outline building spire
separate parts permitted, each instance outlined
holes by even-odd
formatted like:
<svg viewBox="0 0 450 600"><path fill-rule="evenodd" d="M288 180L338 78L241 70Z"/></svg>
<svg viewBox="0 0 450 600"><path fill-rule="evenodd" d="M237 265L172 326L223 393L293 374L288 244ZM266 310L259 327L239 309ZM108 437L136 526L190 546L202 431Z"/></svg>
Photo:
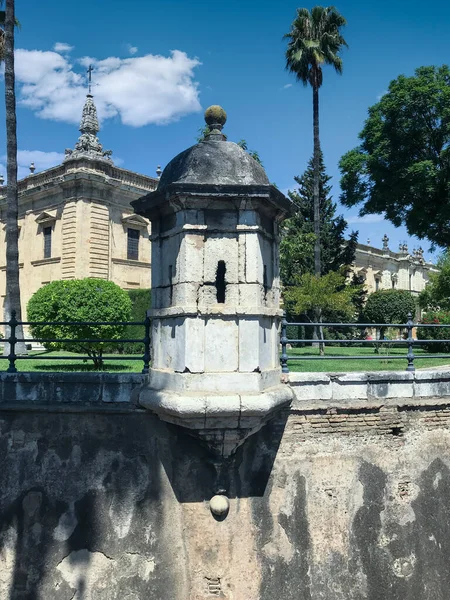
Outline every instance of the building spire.
<svg viewBox="0 0 450 600"><path fill-rule="evenodd" d="M74 149L65 149L65 161L70 159L87 158L101 160L112 163L111 157L112 151L109 150L105 151L97 136L99 130L99 126L96 107L91 92L92 80L91 76L93 69L91 64L88 69L88 92L83 109L79 130L81 134L79 137Z"/></svg>
<svg viewBox="0 0 450 600"><path fill-rule="evenodd" d="M92 65L89 65L89 67L87 71L88 75L88 95L91 95L91 91L92 77L91 77L93 69Z"/></svg>

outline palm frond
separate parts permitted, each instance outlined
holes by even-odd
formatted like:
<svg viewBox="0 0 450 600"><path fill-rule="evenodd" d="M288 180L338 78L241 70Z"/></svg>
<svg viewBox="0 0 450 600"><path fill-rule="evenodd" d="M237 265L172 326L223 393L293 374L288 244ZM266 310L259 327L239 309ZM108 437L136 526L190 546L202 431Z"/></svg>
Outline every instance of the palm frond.
<svg viewBox="0 0 450 600"><path fill-rule="evenodd" d="M348 46L340 31L346 23L345 18L332 6L314 6L310 11L305 8L298 9L296 17L291 27L291 31L282 37L288 40L288 46L286 52L286 69L295 74L298 80L306 86L308 82L315 86L322 81L321 65L330 64L338 73L342 72L343 61L339 55L341 49Z"/></svg>

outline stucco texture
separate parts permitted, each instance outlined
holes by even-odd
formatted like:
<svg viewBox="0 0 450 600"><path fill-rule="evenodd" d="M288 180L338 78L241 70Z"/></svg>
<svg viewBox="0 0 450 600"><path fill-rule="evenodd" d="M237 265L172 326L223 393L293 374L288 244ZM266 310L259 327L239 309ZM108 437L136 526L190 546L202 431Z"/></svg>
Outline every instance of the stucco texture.
<svg viewBox="0 0 450 600"><path fill-rule="evenodd" d="M282 412L221 465L199 441L176 426L164 424L143 410L120 414L105 413L27 412L21 409L0 412L0 599L79 600L200 600L218 597L233 600L447 600L450 583L450 410L445 406L426 405L396 414L347 408L341 413L295 410ZM225 520L215 520L207 503L218 488L227 489L231 508Z"/></svg>

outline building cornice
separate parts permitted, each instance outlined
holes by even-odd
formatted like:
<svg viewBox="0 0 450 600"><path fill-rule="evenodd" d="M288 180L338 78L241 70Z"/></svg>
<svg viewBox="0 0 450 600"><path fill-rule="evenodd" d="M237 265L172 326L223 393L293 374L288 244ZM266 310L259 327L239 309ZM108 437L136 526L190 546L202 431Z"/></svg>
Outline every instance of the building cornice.
<svg viewBox="0 0 450 600"><path fill-rule="evenodd" d="M44 190L48 193L49 189L63 182L69 174L75 174L84 176L85 174L98 175L100 181L102 177L105 182L122 186L136 189L139 193L143 193L155 190L158 184L158 179L115 166L106 162L98 160L86 158L80 158L76 159L72 159L60 165L56 166L36 174L30 175L19 181L18 186L19 198L24 194L40 190ZM0 204L6 201L7 185L0 188Z"/></svg>
<svg viewBox="0 0 450 600"><path fill-rule="evenodd" d="M138 267L149 268L151 267L151 263L137 260L126 259L120 258L116 258L112 257L110 261L114 264L117 264Z"/></svg>
<svg viewBox="0 0 450 600"><path fill-rule="evenodd" d="M433 269L438 270L435 264L422 260L420 260L409 254L397 253L390 250L385 250L362 244L357 244L355 255L356 254L364 255L381 261L388 260L398 263L406 263L409 265L413 265L416 267L422 267L428 269Z"/></svg>

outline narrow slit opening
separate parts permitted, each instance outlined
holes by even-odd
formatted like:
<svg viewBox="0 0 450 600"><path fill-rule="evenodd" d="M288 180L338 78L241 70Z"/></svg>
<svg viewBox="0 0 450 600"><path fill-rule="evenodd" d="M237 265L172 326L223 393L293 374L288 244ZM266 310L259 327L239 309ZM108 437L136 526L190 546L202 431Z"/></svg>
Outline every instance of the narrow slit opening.
<svg viewBox="0 0 450 600"><path fill-rule="evenodd" d="M226 268L225 261L220 260L222 261L218 261L218 266L217 266L215 286L216 286L216 298L218 303L225 303L225 294L226 284L225 280Z"/></svg>
<svg viewBox="0 0 450 600"><path fill-rule="evenodd" d="M267 265L263 265L263 280L264 296L264 300L266 300L267 293L268 289L267 267Z"/></svg>
<svg viewBox="0 0 450 600"><path fill-rule="evenodd" d="M169 282L169 301L170 305L172 305L173 299L173 269L172 265L169 265L169 270L168 268L169 274L168 272Z"/></svg>

